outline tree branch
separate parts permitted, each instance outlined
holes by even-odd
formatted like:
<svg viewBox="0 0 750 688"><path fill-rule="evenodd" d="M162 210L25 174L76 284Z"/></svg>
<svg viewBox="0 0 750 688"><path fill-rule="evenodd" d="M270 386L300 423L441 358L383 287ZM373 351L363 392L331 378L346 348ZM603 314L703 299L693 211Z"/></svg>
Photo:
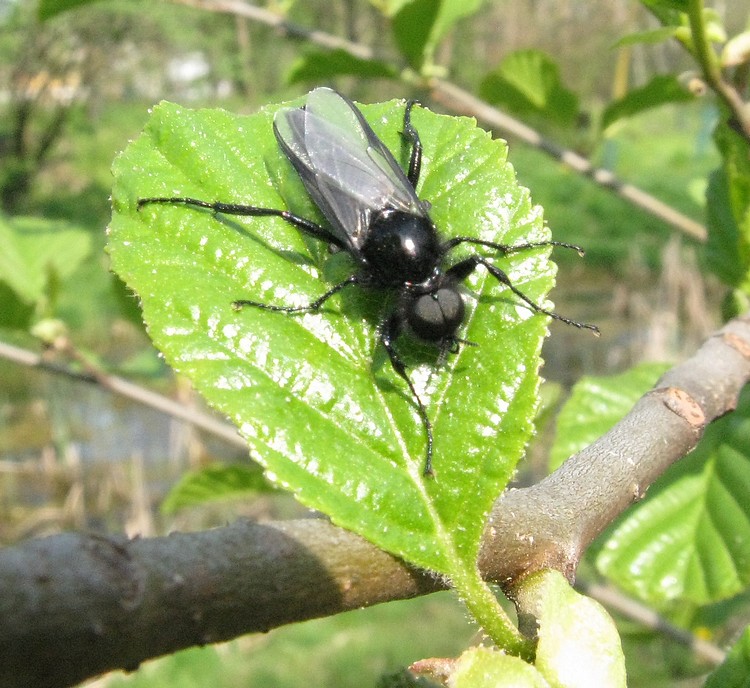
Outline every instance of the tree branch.
<svg viewBox="0 0 750 688"><path fill-rule="evenodd" d="M0 550L0 682L5 687L60 688L113 668L134 669L143 660L191 646L225 640L247 633L260 632L285 624L443 589L442 582L321 519L258 524L242 522L211 531L143 540L65 533ZM692 358L667 372L620 423L587 449L574 456L548 478L529 488L509 490L498 500L489 519L479 563L484 576L508 588L529 572L553 566L572 578L584 549L617 515L642 496L652 481L696 445L708 423L733 409L742 388L750 378L750 315L735 319L710 338Z"/></svg>
<svg viewBox="0 0 750 688"><path fill-rule="evenodd" d="M596 537L621 513L633 503L643 498L652 482L674 463L695 448L709 423L734 409L741 390L750 378L750 314L733 320L707 340L692 358L666 372L651 391L644 395L627 415L608 432L587 448L570 458L554 473L531 487L506 491L491 514L480 564L482 571L502 571L502 577L496 582L517 581L529 572L550 567L560 570L572 580L581 555Z"/></svg>

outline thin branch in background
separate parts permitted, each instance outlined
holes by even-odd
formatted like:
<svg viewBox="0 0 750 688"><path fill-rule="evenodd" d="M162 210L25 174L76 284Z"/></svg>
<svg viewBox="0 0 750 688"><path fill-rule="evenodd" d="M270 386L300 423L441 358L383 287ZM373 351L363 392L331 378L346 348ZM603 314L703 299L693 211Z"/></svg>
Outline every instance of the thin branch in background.
<svg viewBox="0 0 750 688"><path fill-rule="evenodd" d="M13 624L0 624L0 685L62 688L109 669L136 667L141 661L195 645L217 642L253 632L263 632L285 624L445 589L445 583L321 518L260 524L243 521L209 531L129 540L121 537L65 534L39 539L0 550L0 590L13 590L13 595L0 596L0 619L14 618ZM573 578L579 558L596 535L644 493L650 482L695 446L708 423L735 407L740 391L750 378L750 314L733 320L707 340L691 359L667 372L616 427L535 486L507 491L496 503L486 528L479 564L484 578L504 585L536 570L555 568Z"/></svg>
<svg viewBox="0 0 750 688"><path fill-rule="evenodd" d="M224 13L246 18L273 28L286 37L305 40L330 50L342 50L360 59L367 60L374 58L374 53L369 47L317 30L307 28L289 21L277 13L265 9L239 0L170 0L174 3L213 12Z"/></svg>
<svg viewBox="0 0 750 688"><path fill-rule="evenodd" d="M453 111L471 115L494 128L539 149L583 176L587 177L600 186L613 192L633 205L660 219L693 239L704 242L708 236L704 226L639 188L631 184L619 180L615 174L608 170L594 166L591 161L572 150L563 148L543 137L540 133L468 92L447 81L433 79L430 83L434 100Z"/></svg>
<svg viewBox="0 0 750 688"><path fill-rule="evenodd" d="M247 448L246 442L237 432L236 427L221 421L210 415L188 407L122 378L99 370L95 371L88 366L85 372L76 371L69 367L50 361L41 355L4 342L0 342L0 357L18 364L41 369L85 383L96 384L114 393L188 423L221 439L236 447Z"/></svg>
<svg viewBox="0 0 750 688"><path fill-rule="evenodd" d="M697 637L692 633L672 624L657 613L652 609L638 601L625 595L611 586L598 584L583 584L575 585L584 594L597 600L610 610L638 623L646 628L662 634L680 644L689 647L696 657L705 662L715 666L720 665L726 658L726 652L714 644Z"/></svg>
<svg viewBox="0 0 750 688"><path fill-rule="evenodd" d="M543 137L540 133L448 81L433 78L426 84L432 91L434 99L455 114L470 114L505 135L515 136L526 143L537 148L608 190L695 240L703 242L707 236L704 226L632 184L622 182L610 171L595 167L589 160L569 149L564 148ZM369 47L289 22L277 14L238 0L170 0L176 4L185 5L209 11L238 15L274 28L287 36L304 40L324 48L341 50L361 59L373 59L374 53Z"/></svg>

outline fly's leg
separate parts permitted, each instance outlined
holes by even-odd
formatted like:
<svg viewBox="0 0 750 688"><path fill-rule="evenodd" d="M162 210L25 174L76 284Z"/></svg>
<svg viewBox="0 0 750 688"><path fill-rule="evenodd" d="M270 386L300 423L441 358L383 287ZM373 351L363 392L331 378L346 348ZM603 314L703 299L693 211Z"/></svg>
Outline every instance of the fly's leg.
<svg viewBox="0 0 750 688"><path fill-rule="evenodd" d="M345 250L349 247L326 228L316 223L296 215L285 210L252 206L239 204L205 201L188 197L155 197L155 198L139 198L137 204L139 211L144 205L155 204L178 204L208 209L216 213L221 213L227 215L261 217L266 216L277 216L301 231L313 237L335 245Z"/></svg>
<svg viewBox="0 0 750 688"><path fill-rule="evenodd" d="M392 366L396 373L405 380L416 402L419 413L421 417L426 436L426 455L423 475L428 476L434 476L432 466L433 444L432 426L425 407L406 371L406 367L395 347L395 341L400 333L401 325L401 316L397 313L393 313L382 326L380 332L380 339L389 357Z"/></svg>
<svg viewBox="0 0 750 688"><path fill-rule="evenodd" d="M422 145L417 130L411 123L411 111L414 105L419 103L414 100L409 100L406 105L404 116L402 136L411 146L411 151L409 165L407 173L408 180L415 189L420 177L421 170L422 150Z"/></svg>
<svg viewBox="0 0 750 688"><path fill-rule="evenodd" d="M250 306L278 312L292 313L316 311L331 297L346 287L352 285L359 284L359 279L356 274L335 285L316 300L304 306L281 306L263 303L247 300L236 300L232 302L232 307L236 310L240 310L246 306Z"/></svg>
<svg viewBox="0 0 750 688"><path fill-rule="evenodd" d="M204 201L188 197L154 197L139 199L137 204L139 210L144 206L150 204L178 204L208 209L216 213L240 216L274 216L279 217L301 231L313 237L335 245L344 250L348 248L341 240L325 228L311 221L293 214L285 210L266 208L237 204ZM306 306L289 307L266 304L248 300L236 300L232 302L232 306L235 310L239 310L246 306L258 307L268 310L290 313L314 311L319 309L328 299L349 285L357 284L359 280L355 274L335 285L320 297Z"/></svg>
<svg viewBox="0 0 750 688"><path fill-rule="evenodd" d="M499 251L504 255L524 250L549 246L566 248L574 250L583 258L585 251L579 246L564 242L554 241L533 242L513 245L509 245L487 241L471 237L460 236L451 238L442 244L441 249L444 254L461 244L466 243L491 248Z"/></svg>
<svg viewBox="0 0 750 688"><path fill-rule="evenodd" d="M475 270L478 265L483 265L492 276L508 288L534 311L543 314L577 328L591 330L597 337L600 333L598 326L572 320L554 312L546 309L534 302L514 285L505 272L495 266L482 256L474 255L461 261L446 271L447 277L457 281L463 281Z"/></svg>

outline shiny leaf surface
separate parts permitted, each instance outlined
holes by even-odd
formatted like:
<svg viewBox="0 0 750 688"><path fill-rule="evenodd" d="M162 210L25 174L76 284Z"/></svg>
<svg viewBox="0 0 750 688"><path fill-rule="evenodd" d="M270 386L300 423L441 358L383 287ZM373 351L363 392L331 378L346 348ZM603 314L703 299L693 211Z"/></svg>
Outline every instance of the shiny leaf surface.
<svg viewBox="0 0 750 688"><path fill-rule="evenodd" d="M188 377L211 404L231 418L247 439L251 454L276 484L292 490L304 504L329 514L333 521L418 565L453 577L472 572L487 511L510 477L530 435L537 400L539 353L547 322L480 270L467 281L467 320L460 335L473 342L435 371L436 351L402 337L399 346L434 424L436 477L423 476L425 437L413 399L377 344L376 328L388 304L388 294L353 288L330 300L321 312L291 315L248 308L236 313L229 304L237 298L291 306L307 303L354 270L348 255L328 251L278 218L237 218L177 205L135 207L138 198L175 195L280 208L321 221L293 170L278 148L271 129L274 106L246 118L221 111L192 111L165 102L156 108L144 132L116 161L109 249L114 269L139 296L150 335L171 366ZM471 120L439 116L417 107L412 115L425 147L420 196L432 203L432 218L445 236L468 235L511 244L547 238L540 209L533 206L506 159L506 144L492 139ZM518 287L540 302L553 282L553 269L543 248L496 259ZM403 163L409 155L401 139L403 101L362 107L376 132ZM453 260L470 251L462 247Z"/></svg>

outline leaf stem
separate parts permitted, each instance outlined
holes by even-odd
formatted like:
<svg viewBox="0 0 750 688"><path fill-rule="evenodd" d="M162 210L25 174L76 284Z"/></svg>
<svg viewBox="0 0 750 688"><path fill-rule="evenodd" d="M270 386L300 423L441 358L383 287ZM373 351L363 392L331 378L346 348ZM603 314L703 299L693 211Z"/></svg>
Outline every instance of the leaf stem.
<svg viewBox="0 0 750 688"><path fill-rule="evenodd" d="M746 111L745 105L737 91L724 79L719 60L709 40L705 17L704 0L688 0L687 12L691 33L693 53L701 68L705 79L707 83L729 109L736 119L738 130L742 133L746 140L750 141L750 118Z"/></svg>
<svg viewBox="0 0 750 688"><path fill-rule="evenodd" d="M708 39L704 14L704 5L703 0L689 0L687 12L691 31L692 43L695 56L702 68L706 79L713 87L721 78L720 70L717 59Z"/></svg>
<svg viewBox="0 0 750 688"><path fill-rule="evenodd" d="M534 643L520 632L513 623L499 603L497 598L486 582L482 579L479 570L475 568L462 570L458 578L455 574L452 578L452 585L461 598L470 613L480 626L500 649L529 661L534 657Z"/></svg>

